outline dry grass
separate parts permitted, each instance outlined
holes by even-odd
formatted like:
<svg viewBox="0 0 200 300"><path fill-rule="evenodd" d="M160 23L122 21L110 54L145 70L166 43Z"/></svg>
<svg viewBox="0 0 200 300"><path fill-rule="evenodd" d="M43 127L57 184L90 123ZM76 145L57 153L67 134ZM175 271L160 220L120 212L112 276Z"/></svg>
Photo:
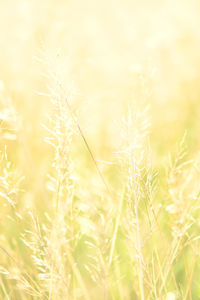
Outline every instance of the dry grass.
<svg viewBox="0 0 200 300"><path fill-rule="evenodd" d="M200 63L200 6L198 1L192 0L170 1L146 0L138 1L126 0L122 1L34 0L7 0L0 3L1 46L0 109L0 293L0 299L26 300L31 299L68 300L89 299L131 299L151 300L200 299L199 225L200 173L199 137L200 115L199 95Z"/></svg>

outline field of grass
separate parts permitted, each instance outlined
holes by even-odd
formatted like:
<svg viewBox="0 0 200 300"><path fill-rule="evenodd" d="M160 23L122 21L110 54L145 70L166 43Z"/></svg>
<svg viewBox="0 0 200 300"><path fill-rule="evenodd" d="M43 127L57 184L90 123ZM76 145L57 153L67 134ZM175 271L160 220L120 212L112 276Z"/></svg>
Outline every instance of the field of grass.
<svg viewBox="0 0 200 300"><path fill-rule="evenodd" d="M0 299L21 300L165 300L200 300L200 95L200 0L41 0L0 0L0 181Z"/></svg>

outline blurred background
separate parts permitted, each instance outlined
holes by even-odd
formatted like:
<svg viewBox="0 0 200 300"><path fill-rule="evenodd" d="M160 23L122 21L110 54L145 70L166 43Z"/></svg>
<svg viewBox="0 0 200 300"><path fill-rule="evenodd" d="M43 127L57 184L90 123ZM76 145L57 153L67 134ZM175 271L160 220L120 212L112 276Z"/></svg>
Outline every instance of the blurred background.
<svg viewBox="0 0 200 300"><path fill-rule="evenodd" d="M47 80L48 72L54 72L67 93L72 95L73 108L78 111L80 121L87 133L88 138L94 139L93 146L97 152L101 148L117 147L118 140L117 123L131 101L147 101L151 106L151 116L153 145L158 156L166 153L174 144L175 140L187 130L191 149L197 149L199 145L198 131L199 125L199 66L200 34L199 30L200 20L199 16L200 6L199 1L155 1L110 1L58 1L48 0L40 1L23 0L15 1L1 1L0 8L1 54L0 58L1 74L1 93L5 91L11 99L19 115L24 129L24 143L29 145L27 150L34 159L41 159L41 125L49 109L48 99L37 93L46 93L48 84Z"/></svg>

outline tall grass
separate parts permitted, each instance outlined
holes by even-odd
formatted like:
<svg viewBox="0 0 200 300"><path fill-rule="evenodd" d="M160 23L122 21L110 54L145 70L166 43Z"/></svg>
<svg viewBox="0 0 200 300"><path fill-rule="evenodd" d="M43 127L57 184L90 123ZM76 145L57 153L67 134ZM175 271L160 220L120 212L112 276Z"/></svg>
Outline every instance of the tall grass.
<svg viewBox="0 0 200 300"><path fill-rule="evenodd" d="M198 30L200 23L198 1L142 1L72 1L15 1L11 0L0 3L0 23L9 25L6 31L1 29L2 54L0 58L1 71L0 86L0 272L0 299L46 299L50 300L71 299L131 299L151 300L200 299L199 270L199 209L200 187L199 122L200 118L199 93L199 52L200 38Z"/></svg>

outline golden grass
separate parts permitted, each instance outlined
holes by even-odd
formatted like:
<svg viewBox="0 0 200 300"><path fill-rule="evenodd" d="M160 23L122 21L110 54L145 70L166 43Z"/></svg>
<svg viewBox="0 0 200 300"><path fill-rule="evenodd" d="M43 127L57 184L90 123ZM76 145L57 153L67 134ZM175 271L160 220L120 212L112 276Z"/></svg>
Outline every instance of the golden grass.
<svg viewBox="0 0 200 300"><path fill-rule="evenodd" d="M30 299L69 300L88 299L131 299L151 300L200 299L199 225L200 173L199 137L200 115L199 95L200 65L200 6L198 1L192 0L171 1L147 0L138 1L128 0L121 1L35 0L9 0L0 2L1 48L0 111L0 299L26 300Z"/></svg>

